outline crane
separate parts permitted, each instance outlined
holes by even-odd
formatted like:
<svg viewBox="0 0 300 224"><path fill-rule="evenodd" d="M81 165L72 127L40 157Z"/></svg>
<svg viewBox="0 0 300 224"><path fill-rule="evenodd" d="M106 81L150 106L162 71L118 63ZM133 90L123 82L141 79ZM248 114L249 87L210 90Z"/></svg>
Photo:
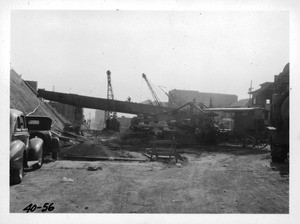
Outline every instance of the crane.
<svg viewBox="0 0 300 224"><path fill-rule="evenodd" d="M105 130L117 131L119 132L120 123L117 120L116 112L115 107L115 103L113 91L111 81L111 73L108 69L107 74L107 106L108 110L105 111L105 117L106 125Z"/></svg>
<svg viewBox="0 0 300 224"><path fill-rule="evenodd" d="M111 73L109 70L105 73L107 73L107 98L110 110L105 111L105 120L106 120L112 117L114 112L114 97L111 81Z"/></svg>
<svg viewBox="0 0 300 224"><path fill-rule="evenodd" d="M166 92L163 88L167 88L163 86L157 86L168 96L169 100L169 104L170 104L170 100L174 100L172 101L177 105L175 106L180 107L180 104L177 103L175 98Z"/></svg>
<svg viewBox="0 0 300 224"><path fill-rule="evenodd" d="M147 77L143 72L142 76L145 80L149 88L154 99L156 104L160 107L163 112L164 110L164 106L163 106L161 101L156 93L153 88L150 82L147 78Z"/></svg>

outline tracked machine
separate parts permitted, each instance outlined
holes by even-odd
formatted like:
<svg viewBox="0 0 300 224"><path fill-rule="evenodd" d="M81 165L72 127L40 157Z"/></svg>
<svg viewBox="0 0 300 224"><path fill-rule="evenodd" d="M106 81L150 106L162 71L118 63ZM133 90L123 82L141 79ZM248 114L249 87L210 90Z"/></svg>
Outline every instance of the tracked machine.
<svg viewBox="0 0 300 224"><path fill-rule="evenodd" d="M279 162L281 163L285 161L289 152L289 62L283 70L279 75L275 75L274 80L274 92L272 98L271 108L270 115L270 127L268 127L270 134L271 156L273 162Z"/></svg>

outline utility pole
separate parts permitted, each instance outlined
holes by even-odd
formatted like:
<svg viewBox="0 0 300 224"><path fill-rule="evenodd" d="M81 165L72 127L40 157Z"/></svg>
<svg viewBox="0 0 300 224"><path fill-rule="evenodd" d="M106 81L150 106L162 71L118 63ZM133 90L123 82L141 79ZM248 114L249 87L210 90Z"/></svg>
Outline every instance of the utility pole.
<svg viewBox="0 0 300 224"><path fill-rule="evenodd" d="M249 90L248 94L249 92L249 98L248 107L250 107L251 101L251 93L253 89L252 84L252 79L251 81Z"/></svg>
<svg viewBox="0 0 300 224"><path fill-rule="evenodd" d="M91 129L91 121L92 121L91 117L91 113L89 111L89 117L88 124L88 128Z"/></svg>

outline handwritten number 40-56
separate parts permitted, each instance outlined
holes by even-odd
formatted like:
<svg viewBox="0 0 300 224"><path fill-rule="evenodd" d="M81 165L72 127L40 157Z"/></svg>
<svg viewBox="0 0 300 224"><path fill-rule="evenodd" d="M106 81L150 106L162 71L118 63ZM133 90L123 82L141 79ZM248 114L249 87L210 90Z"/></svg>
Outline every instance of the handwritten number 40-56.
<svg viewBox="0 0 300 224"><path fill-rule="evenodd" d="M41 212L51 211L55 210L54 209L53 203L49 204L50 203L45 203L43 206L43 207L31 204L30 204L22 210L25 211L28 213L29 212L33 212L37 209L41 209Z"/></svg>

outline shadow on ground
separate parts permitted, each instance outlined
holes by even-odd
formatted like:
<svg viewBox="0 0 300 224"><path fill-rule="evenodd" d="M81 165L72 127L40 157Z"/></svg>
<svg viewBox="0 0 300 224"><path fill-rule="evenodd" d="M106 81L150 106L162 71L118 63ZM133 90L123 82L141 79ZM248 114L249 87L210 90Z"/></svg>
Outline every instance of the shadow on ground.
<svg viewBox="0 0 300 224"><path fill-rule="evenodd" d="M270 152L270 150L266 148L262 149L251 149L234 146L195 146L197 147L189 148L184 148L182 147L177 150L181 152L182 153L190 153L199 155L203 153L211 153L209 152L216 153L223 153L235 155L254 155L269 154Z"/></svg>
<svg viewBox="0 0 300 224"><path fill-rule="evenodd" d="M280 175L283 177L285 177L289 175L289 161L286 160L284 163L278 163L270 162L270 168L275 171L279 171Z"/></svg>

